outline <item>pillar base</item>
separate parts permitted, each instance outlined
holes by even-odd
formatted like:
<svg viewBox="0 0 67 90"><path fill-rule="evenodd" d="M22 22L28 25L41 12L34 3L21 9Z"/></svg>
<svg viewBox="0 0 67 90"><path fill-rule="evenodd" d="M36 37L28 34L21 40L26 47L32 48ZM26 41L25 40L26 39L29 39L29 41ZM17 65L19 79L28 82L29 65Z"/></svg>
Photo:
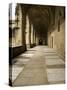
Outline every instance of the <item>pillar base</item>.
<svg viewBox="0 0 67 90"><path fill-rule="evenodd" d="M36 44L32 44L31 43L30 48L34 48L32 47L36 46Z"/></svg>

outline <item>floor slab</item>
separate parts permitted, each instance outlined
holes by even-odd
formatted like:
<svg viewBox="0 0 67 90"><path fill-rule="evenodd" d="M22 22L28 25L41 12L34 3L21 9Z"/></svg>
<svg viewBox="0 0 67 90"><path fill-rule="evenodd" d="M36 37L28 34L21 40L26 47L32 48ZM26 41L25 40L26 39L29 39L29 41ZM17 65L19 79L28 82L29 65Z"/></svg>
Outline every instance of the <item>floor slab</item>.
<svg viewBox="0 0 67 90"><path fill-rule="evenodd" d="M46 59L46 65L59 65L64 64L64 61L61 59Z"/></svg>
<svg viewBox="0 0 67 90"><path fill-rule="evenodd" d="M65 76L64 69L47 69L48 82L51 83L51 82L55 82L60 81L58 82L63 81L65 80Z"/></svg>

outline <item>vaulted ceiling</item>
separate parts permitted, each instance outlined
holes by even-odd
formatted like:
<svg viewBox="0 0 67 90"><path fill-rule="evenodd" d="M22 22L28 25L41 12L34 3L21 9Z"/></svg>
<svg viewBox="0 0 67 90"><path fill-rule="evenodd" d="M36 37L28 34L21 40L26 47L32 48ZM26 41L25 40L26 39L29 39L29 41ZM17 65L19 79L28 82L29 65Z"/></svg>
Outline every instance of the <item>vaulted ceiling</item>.
<svg viewBox="0 0 67 90"><path fill-rule="evenodd" d="M54 15L55 7L54 6L40 5L25 5L25 7L27 11L26 11L29 17L30 21L33 25L37 33L39 33L43 35L43 34L46 35L48 28L48 27L51 22L52 18ZM22 4L22 6L23 6L23 5Z"/></svg>
<svg viewBox="0 0 67 90"><path fill-rule="evenodd" d="M48 29L48 27L50 23L51 18L54 12L54 8L51 6L35 5L29 5L28 13L30 21L31 21L34 27L37 32L43 35L44 34L45 36Z"/></svg>

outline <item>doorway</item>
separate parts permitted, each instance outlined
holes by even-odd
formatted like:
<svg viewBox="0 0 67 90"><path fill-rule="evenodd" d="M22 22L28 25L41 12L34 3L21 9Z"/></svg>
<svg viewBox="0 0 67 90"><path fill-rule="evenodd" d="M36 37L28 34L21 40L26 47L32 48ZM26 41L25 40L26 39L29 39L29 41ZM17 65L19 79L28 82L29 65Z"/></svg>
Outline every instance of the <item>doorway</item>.
<svg viewBox="0 0 67 90"><path fill-rule="evenodd" d="M39 45L43 45L43 42L40 38L39 43Z"/></svg>

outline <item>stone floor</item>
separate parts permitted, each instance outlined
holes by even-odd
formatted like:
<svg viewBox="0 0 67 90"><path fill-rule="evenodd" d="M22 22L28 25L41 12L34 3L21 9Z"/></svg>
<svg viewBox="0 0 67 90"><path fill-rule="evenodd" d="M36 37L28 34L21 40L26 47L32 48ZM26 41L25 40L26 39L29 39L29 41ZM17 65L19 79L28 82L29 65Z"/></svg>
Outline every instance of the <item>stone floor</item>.
<svg viewBox="0 0 67 90"><path fill-rule="evenodd" d="M64 60L61 59L58 55L56 51L57 50L51 49L53 48L49 48L46 46L37 46L35 47L30 49L24 53L20 55L13 60L17 61L13 64L12 69L12 78L13 86L19 86L34 85L40 85L51 84L55 84L64 83L65 81L65 65ZM11 78L11 75L10 76Z"/></svg>

